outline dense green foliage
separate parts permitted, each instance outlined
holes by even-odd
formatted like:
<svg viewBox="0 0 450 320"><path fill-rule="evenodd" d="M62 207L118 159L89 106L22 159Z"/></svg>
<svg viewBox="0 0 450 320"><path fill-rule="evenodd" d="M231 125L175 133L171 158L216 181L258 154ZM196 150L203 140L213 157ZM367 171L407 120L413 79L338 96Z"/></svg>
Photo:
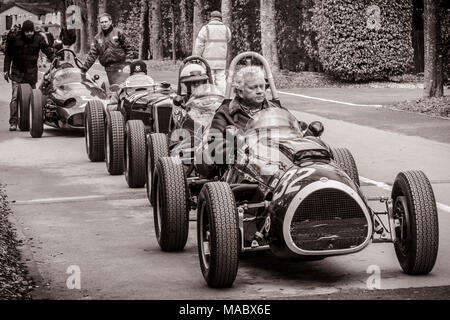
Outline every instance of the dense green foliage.
<svg viewBox="0 0 450 320"><path fill-rule="evenodd" d="M411 17L412 9L411 0L367 0L363 1L341 0L316 0L313 12L313 28L317 33L318 49L318 57L323 66L325 71L341 79L358 81L362 80L385 79L389 76L400 74L406 71L412 61L413 51L411 44ZM375 9L371 10L370 5L379 7L379 19Z"/></svg>

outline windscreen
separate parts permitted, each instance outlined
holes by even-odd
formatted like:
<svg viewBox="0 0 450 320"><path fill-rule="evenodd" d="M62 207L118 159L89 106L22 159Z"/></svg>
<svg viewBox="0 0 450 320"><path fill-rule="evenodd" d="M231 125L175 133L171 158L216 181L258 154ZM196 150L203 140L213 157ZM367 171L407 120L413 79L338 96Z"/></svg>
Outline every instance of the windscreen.
<svg viewBox="0 0 450 320"><path fill-rule="evenodd" d="M254 116L247 124L246 129L247 134L252 134L252 132L257 132L259 136L264 135L269 135L273 139L291 139L303 136L297 120L288 110L280 108L268 108L262 110L256 114Z"/></svg>
<svg viewBox="0 0 450 320"><path fill-rule="evenodd" d="M194 90L194 91L190 98L186 104L186 106L192 119L195 119L195 121L199 122L205 127L211 122L214 115L216 111L224 100L224 97L222 91L214 85L210 84L203 84Z"/></svg>
<svg viewBox="0 0 450 320"><path fill-rule="evenodd" d="M59 86L74 83L80 83L83 81L82 77L82 73L80 69L76 68L64 68L66 69L62 69L55 72L53 78L54 84L55 86Z"/></svg>

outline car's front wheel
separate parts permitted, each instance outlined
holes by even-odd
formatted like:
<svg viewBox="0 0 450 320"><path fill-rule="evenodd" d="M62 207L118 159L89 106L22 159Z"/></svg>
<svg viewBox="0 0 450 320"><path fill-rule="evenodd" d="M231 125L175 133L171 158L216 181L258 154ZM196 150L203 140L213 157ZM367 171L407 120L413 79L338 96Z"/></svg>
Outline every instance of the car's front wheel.
<svg viewBox="0 0 450 320"><path fill-rule="evenodd" d="M146 154L145 131L145 126L141 120L129 120L126 124L125 129L124 163L124 171L126 180L130 188L139 188L144 187L147 179L146 174Z"/></svg>
<svg viewBox="0 0 450 320"><path fill-rule="evenodd" d="M32 98L33 90L30 84L26 83L18 84L17 104L18 102L18 126L21 131L29 131L30 127L30 105Z"/></svg>
<svg viewBox="0 0 450 320"><path fill-rule="evenodd" d="M105 160L104 148L105 138L105 128L104 119L103 102L96 100L92 100L87 103L85 111L85 117L84 121L85 129L85 135L86 151L90 160L93 162L97 162Z"/></svg>
<svg viewBox="0 0 450 320"><path fill-rule="evenodd" d="M429 273L434 267L438 252L439 240L438 216L434 194L430 183L428 179L422 171L405 171L398 174L395 180L392 191L393 209L393 216L395 223L395 228L396 240L394 244L396 254L399 262L405 273L413 275Z"/></svg>
<svg viewBox="0 0 450 320"><path fill-rule="evenodd" d="M157 240L160 246L163 251L178 251L183 250L187 242L189 226L189 196L186 176L181 162L177 158L163 157L158 160L155 169L155 178L153 181L153 187L155 191L155 197L154 201L155 205L153 209L154 215L154 224Z"/></svg>
<svg viewBox="0 0 450 320"><path fill-rule="evenodd" d="M38 138L42 137L44 124L43 121L43 97L41 91L38 89L34 89L30 107L31 109L30 129L30 133L33 138Z"/></svg>
<svg viewBox="0 0 450 320"><path fill-rule="evenodd" d="M204 185L200 194L199 199L197 219L197 237L198 248L201 270L204 278L210 287L231 287L237 275L238 265L238 260L240 251L237 212L234 196L228 184L224 182L211 182Z"/></svg>
<svg viewBox="0 0 450 320"><path fill-rule="evenodd" d="M346 148L334 148L336 149L332 149L332 152L333 158L342 170L344 170L354 183L358 186L360 186L360 183L358 170L354 159L350 151Z"/></svg>
<svg viewBox="0 0 450 320"><path fill-rule="evenodd" d="M152 191L152 180L154 172L155 165L159 158L165 157L169 156L169 151L168 138L166 134L160 133L152 133L147 136L147 183L146 181L147 196L150 202L153 207L156 206L152 200L151 189Z"/></svg>
<svg viewBox="0 0 450 320"><path fill-rule="evenodd" d="M105 157L107 170L110 175L119 175L123 174L124 169L124 165L123 159L124 155L124 123L123 116L120 112L116 111L108 111L106 117L106 126Z"/></svg>

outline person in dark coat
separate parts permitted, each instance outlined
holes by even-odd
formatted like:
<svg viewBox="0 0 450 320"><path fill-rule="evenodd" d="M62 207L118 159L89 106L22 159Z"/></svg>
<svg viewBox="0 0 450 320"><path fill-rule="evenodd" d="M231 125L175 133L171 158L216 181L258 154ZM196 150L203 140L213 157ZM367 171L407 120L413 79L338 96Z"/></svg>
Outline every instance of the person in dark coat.
<svg viewBox="0 0 450 320"><path fill-rule="evenodd" d="M126 64L132 60L133 56L131 45L126 40L123 31L112 26L112 19L110 15L106 13L99 16L99 22L102 30L95 36L94 41L91 45L90 51L84 63L84 67L82 69L85 71L89 70L98 57L100 63L105 69L108 79L110 85L114 84L118 84L124 81L129 75L122 71Z"/></svg>
<svg viewBox="0 0 450 320"><path fill-rule="evenodd" d="M38 66L37 64L40 50L52 61L54 55L53 51L49 46L43 35L35 31L34 23L28 19L23 24L21 31L16 32L8 38L5 50L4 69L4 78L8 83L11 78L12 86L12 98L10 104L10 131L15 131L17 128L18 117L17 102L18 90L19 84L26 83L30 84L34 89L38 78Z"/></svg>

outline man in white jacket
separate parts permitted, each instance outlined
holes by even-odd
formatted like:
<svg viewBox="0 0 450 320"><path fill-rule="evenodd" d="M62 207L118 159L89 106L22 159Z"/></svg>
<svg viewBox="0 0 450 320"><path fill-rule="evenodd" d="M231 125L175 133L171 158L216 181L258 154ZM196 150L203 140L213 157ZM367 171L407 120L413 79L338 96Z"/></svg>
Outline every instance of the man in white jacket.
<svg viewBox="0 0 450 320"><path fill-rule="evenodd" d="M193 55L198 55L206 59L210 65L215 84L225 93L226 81L225 71L227 62L228 46L231 40L231 32L228 26L222 23L222 14L218 11L212 11L210 17L210 22L201 28L196 39L193 51Z"/></svg>

